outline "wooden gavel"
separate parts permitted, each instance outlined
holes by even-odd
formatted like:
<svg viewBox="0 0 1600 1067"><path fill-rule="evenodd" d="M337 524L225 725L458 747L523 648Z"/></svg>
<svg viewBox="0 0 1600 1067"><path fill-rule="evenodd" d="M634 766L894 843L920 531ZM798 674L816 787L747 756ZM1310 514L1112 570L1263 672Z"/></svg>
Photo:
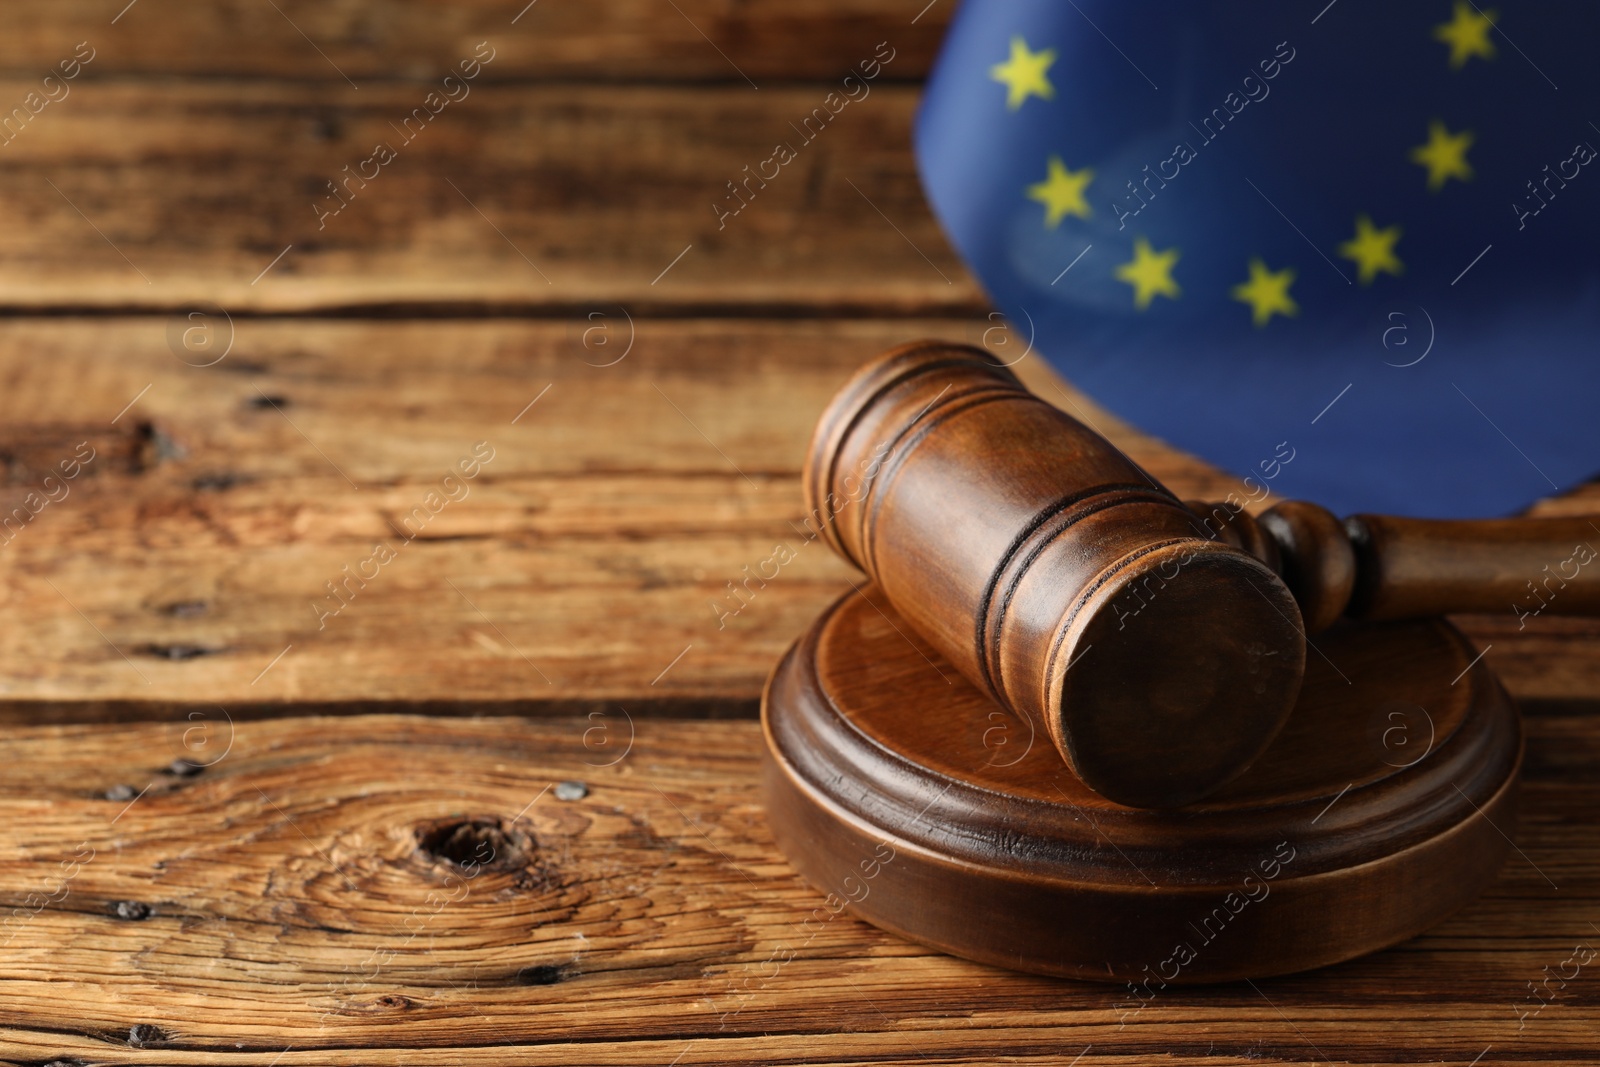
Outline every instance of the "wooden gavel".
<svg viewBox="0 0 1600 1067"><path fill-rule="evenodd" d="M1042 719L1062 756L1085 783L1110 800L1136 807L1174 807L1199 799L1243 771L1267 747L1293 707L1304 672L1307 638L1342 616L1366 620L1514 610L1520 601L1563 614L1600 614L1600 568L1589 568L1600 533L1587 519L1435 521L1358 514L1343 522L1313 503L1285 502L1256 517L1232 506L1186 505L1099 435L1037 397L981 349L921 341L892 350L859 371L833 399L816 426L804 474L808 510L835 551L870 575L901 616L974 684L1017 714Z"/></svg>

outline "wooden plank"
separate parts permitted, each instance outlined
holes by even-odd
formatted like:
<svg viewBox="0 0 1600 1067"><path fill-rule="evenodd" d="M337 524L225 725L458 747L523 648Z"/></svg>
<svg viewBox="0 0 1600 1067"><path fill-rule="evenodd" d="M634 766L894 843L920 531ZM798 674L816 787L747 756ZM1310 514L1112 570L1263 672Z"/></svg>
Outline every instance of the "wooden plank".
<svg viewBox="0 0 1600 1067"><path fill-rule="evenodd" d="M655 80L743 82L840 78L880 41L889 40L901 53L893 77L914 80L926 74L953 6L951 0L886 3L864 0L677 0L671 5L643 0L612 0L602 5L512 0L459 0L450 4L396 0L381 7L280 0L272 4L188 4L175 0L67 0L17 8L0 45L0 72L42 76L80 40L88 39L98 52L90 69L94 75L320 80L348 90L347 76L364 91L373 80L432 80L444 76L482 40L490 40L503 54L487 77L496 80Z"/></svg>
<svg viewBox="0 0 1600 1067"><path fill-rule="evenodd" d="M1141 1008L1126 988L1030 978L943 957L840 915L803 926L823 901L776 853L760 812L756 723L639 722L629 750L594 744L594 721L369 717L197 725L189 720L121 726L9 728L0 809L0 893L10 920L1 957L0 1056L12 1062L236 1063L605 1063L946 1062L1121 1062L1468 1062L1492 1048L1492 1062L1575 1061L1600 1053L1600 1009L1588 968L1536 1001L1528 990L1581 946L1600 944L1595 772L1600 766L1600 721L1592 705L1584 715L1530 720L1530 766L1518 853L1486 897L1425 935L1388 952L1310 974L1243 985L1165 990ZM586 797L560 800L548 787L573 778L587 783ZM162 770L174 756L212 763L189 777ZM442 854L481 859L481 868L453 866Z"/></svg>
<svg viewBox="0 0 1600 1067"><path fill-rule="evenodd" d="M847 590L852 571L805 535L797 472L817 412L860 360L915 336L981 337L982 320L795 322L636 319L631 350L626 320L577 317L564 321L407 322L238 320L231 353L213 368L186 366L168 350L166 319L10 320L0 323L0 351L10 352L0 397L1 455L0 599L10 624L0 629L0 711L26 720L164 714L167 707L221 704L240 715L328 705L356 710L394 702L435 710L682 709L688 702L749 715L771 663L824 605ZM1600 693L1600 625L1539 618L1522 634L1504 620L1469 621L1515 695L1555 699ZM1241 485L1098 411L1031 357L1017 367L1038 391L1109 434L1154 475L1187 497L1220 499ZM86 442L97 456L32 517L24 505ZM495 452L474 480L443 481L480 440ZM766 584L745 581L783 542L797 557ZM369 564L380 542L397 558Z"/></svg>
<svg viewBox="0 0 1600 1067"><path fill-rule="evenodd" d="M24 309L175 308L210 300L232 313L370 308L588 310L624 303L634 315L665 307L804 309L804 314L976 311L982 302L924 205L908 145L917 90L882 83L820 127L801 125L827 98L827 87L590 87L479 84L465 99L425 106L426 86L371 85L357 93L317 84L87 81L33 118L4 146L10 178L0 212L0 287L6 307ZM23 99L31 83L0 80L0 100ZM794 159L766 164L780 142L792 146Z"/></svg>
<svg viewBox="0 0 1600 1067"><path fill-rule="evenodd" d="M780 649L843 584L846 569L817 544L722 630L711 605L802 518L797 471L814 412L860 358L908 334L949 331L953 324L639 322L634 350L611 368L586 364L626 347L583 349L587 318L565 323L240 323L236 354L203 371L174 359L160 320L5 323L4 347L39 357L11 368L0 416L33 457L9 488L7 514L56 461L42 434L59 441L62 457L91 437L115 454L119 434L159 439L149 462L89 468L61 503L48 505L0 551L3 596L29 623L5 628L11 701L215 700L588 701L654 696L751 699ZM478 440L496 451L463 498L407 521ZM366 585L342 586L352 601L323 627L313 604L337 607L324 586L368 560L377 541L395 545L398 558ZM263 669L291 643L296 648L257 683ZM691 644L696 646L666 677L656 678ZM108 421L138 395L115 428Z"/></svg>

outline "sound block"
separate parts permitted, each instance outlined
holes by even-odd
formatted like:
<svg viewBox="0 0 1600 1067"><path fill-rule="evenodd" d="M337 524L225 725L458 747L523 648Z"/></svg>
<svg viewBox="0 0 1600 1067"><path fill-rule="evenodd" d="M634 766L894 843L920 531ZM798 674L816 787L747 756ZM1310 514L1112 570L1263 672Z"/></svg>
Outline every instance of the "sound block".
<svg viewBox="0 0 1600 1067"><path fill-rule="evenodd" d="M1294 972L1346 960L1408 939L1474 898L1494 877L1510 846L1522 743L1520 718L1499 684L1462 636L1444 621L1347 625L1316 637L1300 698L1284 731L1246 773L1214 795L1181 810L1134 810L1103 799L1074 778L1040 725L1009 713L965 681L903 622L875 588L867 587L829 608L777 665L763 696L765 802L774 835L795 866L826 898L804 925L810 933L845 908L882 928L959 956L1022 971L1133 984L1142 998L1169 984L1213 982Z"/></svg>

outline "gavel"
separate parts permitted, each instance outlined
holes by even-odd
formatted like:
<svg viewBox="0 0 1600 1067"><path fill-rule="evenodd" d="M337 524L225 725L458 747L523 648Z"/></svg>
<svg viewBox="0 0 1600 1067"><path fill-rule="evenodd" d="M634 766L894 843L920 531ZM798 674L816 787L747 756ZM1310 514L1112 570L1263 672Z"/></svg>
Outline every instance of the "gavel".
<svg viewBox="0 0 1600 1067"><path fill-rule="evenodd" d="M1043 723L1063 758L1084 783L1108 799L1133 807L1171 808L1201 799L1244 771L1272 740L1293 708L1303 677L1309 637L1340 619L1381 620L1470 612L1510 612L1520 601L1559 614L1600 614L1600 568L1589 567L1600 532L1585 518L1444 521L1356 514L1342 522L1321 506L1289 500L1254 516L1237 506L1183 503L1107 440L1033 394L981 348L920 341L894 349L863 367L837 394L818 421L803 474L808 511L833 549L867 574L904 619L969 681L1013 713Z"/></svg>

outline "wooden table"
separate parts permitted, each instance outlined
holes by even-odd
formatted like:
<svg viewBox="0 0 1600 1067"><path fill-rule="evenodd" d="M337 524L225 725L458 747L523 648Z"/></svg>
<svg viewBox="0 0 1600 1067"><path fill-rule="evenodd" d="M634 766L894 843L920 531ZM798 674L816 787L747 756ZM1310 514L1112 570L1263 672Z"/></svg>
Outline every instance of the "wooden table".
<svg viewBox="0 0 1600 1067"><path fill-rule="evenodd" d="M944 957L840 916L813 938L798 927L820 900L773 848L756 791L758 689L778 654L851 574L817 544L738 600L731 595L799 522L798 462L816 412L853 365L887 345L923 334L983 340L985 303L923 206L908 145L909 121L950 5L849 0L344 2L59 0L10 10L0 44L0 104L28 108L0 149L0 454L5 455L0 777L0 1057L9 1063L284 1064L1102 1063L1291 1061L1565 1063L1600 1055L1600 964L1570 962L1600 945L1600 626L1547 618L1462 620L1529 715L1528 780L1517 851L1486 898L1422 938L1370 958L1294 978L1166 993L1139 1011L1127 989L1022 977ZM733 218L711 205L883 40L895 54L871 87ZM1099 413L1029 357L1018 369L1186 496L1226 494L1231 480ZM25 101L74 50L94 56L36 114ZM460 98L435 106L450 71L487 54ZM1600 492L1543 503L1545 512L1600 512Z"/></svg>

